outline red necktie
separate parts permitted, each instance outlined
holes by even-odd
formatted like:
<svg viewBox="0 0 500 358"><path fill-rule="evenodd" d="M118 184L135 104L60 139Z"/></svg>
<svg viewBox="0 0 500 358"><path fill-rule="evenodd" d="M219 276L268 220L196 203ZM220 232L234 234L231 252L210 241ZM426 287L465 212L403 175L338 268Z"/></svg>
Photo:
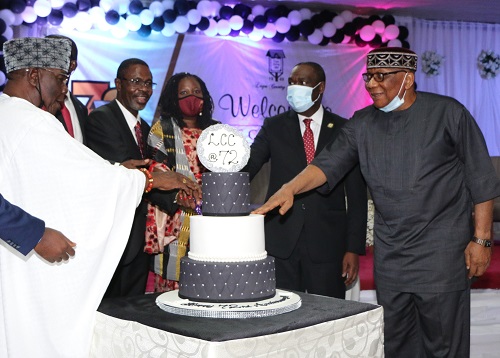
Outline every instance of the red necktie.
<svg viewBox="0 0 500 358"><path fill-rule="evenodd" d="M143 139L142 137L141 124L139 120L134 127L137 141L138 145L141 155L142 158L144 158L143 147Z"/></svg>
<svg viewBox="0 0 500 358"><path fill-rule="evenodd" d="M65 123L67 131L73 138L74 136L74 132L72 124L71 116L69 111L63 102L61 102L61 113Z"/></svg>
<svg viewBox="0 0 500 358"><path fill-rule="evenodd" d="M306 128L303 135L304 147L306 155L307 164L308 164L313 160L315 152L314 140L314 136L312 130L310 126L312 119L304 119L304 123L306 127Z"/></svg>

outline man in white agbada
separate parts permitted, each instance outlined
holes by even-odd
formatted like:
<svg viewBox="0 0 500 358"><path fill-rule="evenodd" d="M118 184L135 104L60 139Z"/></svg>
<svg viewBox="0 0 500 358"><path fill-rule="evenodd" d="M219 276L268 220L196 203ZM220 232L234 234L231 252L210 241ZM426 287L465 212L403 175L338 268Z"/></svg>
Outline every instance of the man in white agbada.
<svg viewBox="0 0 500 358"><path fill-rule="evenodd" d="M46 225L58 229L67 236L61 235L57 246L70 248L75 245L75 255L65 262L50 264L33 251L25 257L0 239L0 357L88 357L92 335L95 312L117 265L128 238L136 206L140 202L143 192L152 188L167 190L178 188L199 198L199 188L186 178L173 172L151 173L112 165L69 136L61 124L52 114L61 107L56 99L67 92L67 72L71 47L67 40L51 38L24 38L8 41L3 45L8 81L0 98L0 188L5 198L45 221ZM60 259L68 257L64 251Z"/></svg>

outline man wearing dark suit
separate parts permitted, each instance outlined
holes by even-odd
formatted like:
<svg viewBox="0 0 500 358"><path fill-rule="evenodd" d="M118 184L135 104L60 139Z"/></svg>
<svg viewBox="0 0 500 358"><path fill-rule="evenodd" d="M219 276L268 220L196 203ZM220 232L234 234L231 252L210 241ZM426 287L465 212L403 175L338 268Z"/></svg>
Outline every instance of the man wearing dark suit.
<svg viewBox="0 0 500 358"><path fill-rule="evenodd" d="M154 85L152 75L148 66L145 62L139 59L132 58L124 61L120 64L115 81L117 92L117 99L91 112L85 127L86 131L87 145L99 155L113 163L122 163L131 159L136 160L148 158L146 140L150 127L139 115L139 111L145 107L151 95ZM133 224L128 242L117 269L106 292L105 297L120 297L144 294L146 286L149 269L150 256L144 252L147 205L147 199L170 213L174 213L178 206L174 203L176 192L162 193L154 191L144 196L136 211Z"/></svg>
<svg viewBox="0 0 500 358"><path fill-rule="evenodd" d="M278 288L289 289L340 298L345 298L346 285L353 283L358 276L359 262L358 255L365 253L367 211L367 193L365 184L358 167L348 174L342 183L325 196L314 190L297 196L292 209L282 217L276 210L267 214L265 220L266 251L276 259L276 282ZM251 147L250 159L246 168L252 179L266 162L271 161L270 179L267 198L302 171L312 159L315 153L319 153L324 146L335 137L340 128L346 121L342 118L325 110L321 104L325 86L325 74L323 68L317 63L308 62L295 65L289 78L287 100L293 109L265 120Z"/></svg>
<svg viewBox="0 0 500 358"><path fill-rule="evenodd" d="M81 143L86 144L85 131L84 127L88 119L88 111L85 105L81 102L68 90L68 91L63 101L64 107L56 112L55 117L61 122L68 133ZM68 72L69 77L76 69L78 64L77 63L78 50L75 42L71 38L60 35L48 35L49 38L58 38L70 40L72 48L71 47L70 66ZM70 117L65 118L65 115Z"/></svg>
<svg viewBox="0 0 500 358"><path fill-rule="evenodd" d="M0 240L2 240L25 256L33 250L47 261L51 262L67 260L76 253L73 248L76 245L58 231L45 227L44 221L32 216L17 206L12 204L8 201L0 194Z"/></svg>

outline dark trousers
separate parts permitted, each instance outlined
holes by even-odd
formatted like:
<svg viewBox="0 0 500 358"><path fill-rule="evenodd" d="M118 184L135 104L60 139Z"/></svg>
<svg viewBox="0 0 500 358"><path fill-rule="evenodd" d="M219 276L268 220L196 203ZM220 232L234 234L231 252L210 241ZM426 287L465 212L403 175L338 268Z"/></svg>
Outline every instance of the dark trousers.
<svg viewBox="0 0 500 358"><path fill-rule="evenodd" d="M302 233L295 248L290 256L286 259L275 258L276 287L287 290L293 290L343 299L345 298L346 287L342 275L342 254L337 262L317 263L312 261L307 251L306 241L307 239Z"/></svg>
<svg viewBox="0 0 500 358"><path fill-rule="evenodd" d="M469 357L470 347L470 289L459 291L435 293L408 293L377 289L377 302L384 307L384 349L386 358L413 358L433 357L465 358Z"/></svg>
<svg viewBox="0 0 500 358"><path fill-rule="evenodd" d="M151 256L142 251L140 251L134 259L129 264L125 265L119 264L113 276L104 296L104 298L133 296L140 295L145 293L149 271Z"/></svg>

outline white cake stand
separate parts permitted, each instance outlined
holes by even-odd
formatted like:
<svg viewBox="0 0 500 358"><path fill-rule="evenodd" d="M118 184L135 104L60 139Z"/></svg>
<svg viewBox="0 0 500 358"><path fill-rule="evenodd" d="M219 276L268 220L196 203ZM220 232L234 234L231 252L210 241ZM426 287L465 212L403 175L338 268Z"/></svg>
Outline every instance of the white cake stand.
<svg viewBox="0 0 500 358"><path fill-rule="evenodd" d="M156 304L163 310L167 312L182 315L196 317L225 318L248 318L267 317L289 312L298 309L301 305L301 298L296 294L291 292L280 290L276 290L276 295L272 298L254 302L222 303L198 302L180 298L178 294L178 290L174 290L162 294L156 298Z"/></svg>

